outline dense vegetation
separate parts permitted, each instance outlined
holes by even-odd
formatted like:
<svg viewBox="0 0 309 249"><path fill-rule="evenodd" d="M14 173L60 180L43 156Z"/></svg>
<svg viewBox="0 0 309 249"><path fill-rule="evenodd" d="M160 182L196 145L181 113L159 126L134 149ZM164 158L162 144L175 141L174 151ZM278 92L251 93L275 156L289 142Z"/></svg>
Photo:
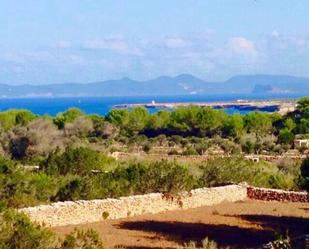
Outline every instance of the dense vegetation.
<svg viewBox="0 0 309 249"><path fill-rule="evenodd" d="M166 111L150 114L143 108L136 108L132 110L113 110L105 117L94 115L86 115L77 109L70 109L54 117L46 116L37 116L26 110L10 110L0 114L1 133L0 182L0 197L2 205L10 207L20 207L53 201L112 197L157 191L164 192L175 192L196 187L217 185L232 182L248 181L252 185L290 189L306 188L308 184L308 162L304 162L301 168L299 162L280 161L276 163L261 162L257 164L243 159L240 153L280 153L292 147L294 136L299 133L309 133L309 97L299 100L297 110L284 116L278 114L252 113L245 115L227 115L223 111L193 106L177 109L171 112ZM157 148L163 148L167 154L202 155L218 148L229 154L232 158L212 160L189 165L164 161L155 162L139 161L118 161L106 155L115 151L143 151L151 154ZM26 165L39 165L39 170L31 171Z"/></svg>
<svg viewBox="0 0 309 249"><path fill-rule="evenodd" d="M23 215L14 213L10 209L58 201L126 196L154 192L159 192L176 194L181 191L208 186L215 186L246 181L251 185L284 189L309 189L309 161L281 160L274 162L261 161L258 163L244 159L242 153L256 153L281 154L293 147L294 136L298 134L309 134L309 97L300 100L296 111L283 116L278 114L252 113L245 115L227 115L223 111L193 106L177 109L171 112L166 111L150 114L143 107L130 110L113 110L105 117L94 115L86 115L77 109L70 109L54 117L46 116L37 116L26 110L11 110L0 113L0 213L0 248L103 248L95 232L75 232L61 241L55 241L54 235L50 231L32 224ZM116 151L144 153L159 153L167 154L198 155L209 154L219 149L231 157L191 163L161 160L157 161L137 160L116 160L108 155ZM30 168L37 164L39 168Z"/></svg>
<svg viewBox="0 0 309 249"><path fill-rule="evenodd" d="M18 214L7 208L13 208L58 201L114 197L153 192L159 192L176 194L180 191L193 189L198 187L224 185L232 182L236 183L245 181L253 185L276 188L289 189L308 188L308 160L304 161L301 166L303 176L299 175L299 167L297 163L287 162L275 164L267 162L255 163L242 158L222 159L217 159L191 165L182 164L175 162L162 161L154 162L117 162L109 158L104 157L99 160L93 160L100 158L101 154L92 150L81 147L77 148L68 147L64 152L54 152L45 160L41 161L41 170L37 172L28 171L17 165L15 161L1 158L0 165L0 197L1 201L0 220L0 248L50 248L54 249L103 248L98 236L94 231L77 231L67 236L62 240L58 241L53 233L47 229L33 224L23 214ZM93 163L91 168L89 164L89 160ZM75 161L79 167L74 167Z"/></svg>
<svg viewBox="0 0 309 249"><path fill-rule="evenodd" d="M3 249L69 249L104 249L103 245L97 233L93 230L83 231L75 231L69 234L63 239L57 240L55 234L51 230L32 223L30 221L25 215L9 210L7 210L0 214L0 248Z"/></svg>
<svg viewBox="0 0 309 249"><path fill-rule="evenodd" d="M229 154L250 153L257 153L280 154L293 147L294 138L296 134L309 134L309 98L300 99L297 111L282 116L277 113L272 114L255 112L242 116L238 114L228 115L221 110L216 110L194 106L178 108L171 112L163 110L151 115L145 108L135 108L131 110L116 109L110 111L106 117L95 115L85 115L80 110L73 108L59 114L55 117L45 116L37 116L26 110L11 110L0 113L0 154L7 157L25 162L37 162L57 150L64 151L67 146L88 146L106 153L117 151L144 151L148 153L154 152L156 147L166 147L166 153L191 155L198 154L204 154L210 151L219 149Z"/></svg>
<svg viewBox="0 0 309 249"><path fill-rule="evenodd" d="M236 183L246 181L251 185L287 189L297 189L303 186L307 176L301 181L299 175L299 165L295 163L277 164L266 162L255 163L241 158L225 159L216 159L190 165L182 163L163 161L149 162L145 161L117 162L109 158L105 159L94 160L101 157L99 153L85 148L69 148L63 153L54 153L41 163L41 170L36 173L17 166L14 161L2 158L0 162L0 197L2 206L13 207L21 207L55 201L116 197L154 192L163 192L174 193L199 187L223 185L232 182Z"/></svg>

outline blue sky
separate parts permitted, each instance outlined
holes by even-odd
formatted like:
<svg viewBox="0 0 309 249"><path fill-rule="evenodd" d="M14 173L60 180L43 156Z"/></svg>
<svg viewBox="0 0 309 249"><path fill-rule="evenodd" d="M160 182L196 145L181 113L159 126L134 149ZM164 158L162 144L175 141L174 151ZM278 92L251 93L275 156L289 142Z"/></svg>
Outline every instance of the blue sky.
<svg viewBox="0 0 309 249"><path fill-rule="evenodd" d="M207 80L224 80L234 75L262 73L277 74L288 74L309 77L309 0L303 0L133 0L0 0L0 83L17 84L27 83L40 84L68 82L87 82L126 77L141 80L153 78L162 75L176 75L182 73L190 73Z"/></svg>

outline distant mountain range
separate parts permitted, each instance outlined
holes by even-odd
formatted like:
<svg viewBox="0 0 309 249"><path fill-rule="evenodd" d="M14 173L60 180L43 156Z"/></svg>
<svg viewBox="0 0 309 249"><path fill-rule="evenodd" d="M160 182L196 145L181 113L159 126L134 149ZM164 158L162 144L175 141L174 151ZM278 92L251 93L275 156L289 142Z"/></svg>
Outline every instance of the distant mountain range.
<svg viewBox="0 0 309 249"><path fill-rule="evenodd" d="M154 79L146 81L137 81L127 78L90 83L70 83L43 85L32 85L28 84L22 85L13 85L0 84L0 97L61 97L84 96L123 96L162 95L178 95L201 94L303 94L309 94L309 78L279 75L242 75L233 77L226 81L222 82L208 82L188 74L184 74L174 77L170 77L164 76Z"/></svg>

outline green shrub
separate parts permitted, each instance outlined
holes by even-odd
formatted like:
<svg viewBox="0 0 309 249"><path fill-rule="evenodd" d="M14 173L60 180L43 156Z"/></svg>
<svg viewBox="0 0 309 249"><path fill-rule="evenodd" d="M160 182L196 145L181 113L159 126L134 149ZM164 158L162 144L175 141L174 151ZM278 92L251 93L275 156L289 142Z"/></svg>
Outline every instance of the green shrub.
<svg viewBox="0 0 309 249"><path fill-rule="evenodd" d="M143 147L143 151L147 153L151 150L152 146L151 143L147 142L149 143L146 143Z"/></svg>
<svg viewBox="0 0 309 249"><path fill-rule="evenodd" d="M58 185L59 178L55 178L47 175L42 172L37 173L28 171L23 169L21 165L17 165L11 160L0 157L0 198L5 206L14 207L22 207L32 205L36 205L42 202L47 202L57 189Z"/></svg>
<svg viewBox="0 0 309 249"><path fill-rule="evenodd" d="M279 142L285 144L291 144L294 140L294 134L287 128L283 128L285 129L280 130L278 138Z"/></svg>
<svg viewBox="0 0 309 249"><path fill-rule="evenodd" d="M217 243L215 241L211 240L206 237L205 239L201 241L202 246L201 247L197 246L196 242L192 241L188 242L190 243L185 243L184 247L182 248L187 249L199 249L197 248L206 249L217 249L218 247Z"/></svg>
<svg viewBox="0 0 309 249"><path fill-rule="evenodd" d="M235 183L246 182L254 186L261 187L266 187L286 189L290 189L294 187L294 179L289 176L279 171L275 165L269 163L263 162L256 163L251 161L240 158L231 158L227 159L220 159L210 160L201 165L201 169L203 172L202 176L199 181L200 181L200 186L214 186L223 185L231 183Z"/></svg>
<svg viewBox="0 0 309 249"><path fill-rule="evenodd" d="M307 157L308 158L304 159L301 165L300 171L301 171L300 179L299 181L299 185L300 185L302 189L309 191L309 158Z"/></svg>
<svg viewBox="0 0 309 249"><path fill-rule="evenodd" d="M28 123L36 118L36 115L35 115L31 112L27 110L17 110L14 109L10 110L3 112L0 113L0 126L6 131L18 125L24 126L28 124Z"/></svg>
<svg viewBox="0 0 309 249"><path fill-rule="evenodd" d="M15 166L14 162L11 160L0 156L0 174L7 174L11 173Z"/></svg>
<svg viewBox="0 0 309 249"><path fill-rule="evenodd" d="M218 247L217 243L215 241L211 240L206 237L203 241L202 239L202 248L205 249L217 249Z"/></svg>
<svg viewBox="0 0 309 249"><path fill-rule="evenodd" d="M41 167L49 174L55 174L66 175L70 173L78 175L85 175L90 173L94 170L102 170L106 164L110 164L110 163L114 162L114 159L110 158L88 148L80 147L78 148L68 147L62 155L58 152L51 153L46 160L41 163Z"/></svg>
<svg viewBox="0 0 309 249"><path fill-rule="evenodd" d="M0 215L0 248L8 249L12 248L33 249L55 249L56 247L54 234L49 230L38 225L31 223L29 219L24 215L20 213L16 213L10 210L8 210Z"/></svg>
<svg viewBox="0 0 309 249"><path fill-rule="evenodd" d="M7 210L0 214L0 248L3 249L51 249L104 249L102 242L97 233L93 230L82 231L76 230L65 236L64 240L57 241L54 233L48 229L30 222L29 218L22 214L11 210Z"/></svg>
<svg viewBox="0 0 309 249"><path fill-rule="evenodd" d="M193 176L189 172L187 168L175 162L160 161L158 162L150 163L148 167L144 170L142 175L140 177L140 182L138 186L138 192L144 193L155 192L159 192L166 193L164 192L173 193L178 193L178 192L191 189L195 183Z"/></svg>
<svg viewBox="0 0 309 249"><path fill-rule="evenodd" d="M36 118L36 115L35 115L31 112L27 110L20 110L16 113L15 120L16 125L26 126L24 125L26 125Z"/></svg>
<svg viewBox="0 0 309 249"><path fill-rule="evenodd" d="M102 213L102 216L105 221L109 216L109 212L105 211Z"/></svg>
<svg viewBox="0 0 309 249"><path fill-rule="evenodd" d="M51 199L53 202L58 201L71 201L81 199L83 193L86 193L85 188L85 181L83 181L79 178L78 178L70 181L64 185L60 187L58 191L55 196L51 197Z"/></svg>
<svg viewBox="0 0 309 249"><path fill-rule="evenodd" d="M187 156L194 155L198 155L198 153L195 148L194 148L190 146L188 147L184 150L182 154L185 155L189 155Z"/></svg>
<svg viewBox="0 0 309 249"><path fill-rule="evenodd" d="M177 193L184 190L190 190L195 184L195 179L189 172L187 168L174 162L159 161L157 162L147 163L143 162L130 164L128 167L117 167L114 171L94 177L92 184L96 187L98 196L111 197L115 197L156 192L169 193Z"/></svg>
<svg viewBox="0 0 309 249"><path fill-rule="evenodd" d="M66 111L62 113L58 113L56 117L53 120L54 124L60 129L63 129L65 126L65 124L73 122L73 121L79 117L83 116L84 115L82 111L80 109L76 108L71 108Z"/></svg>
<svg viewBox="0 0 309 249"><path fill-rule="evenodd" d="M65 237L63 242L62 242L60 247L56 249L104 249L103 243L102 242L97 233L93 230L82 231L80 230L74 230L73 232Z"/></svg>

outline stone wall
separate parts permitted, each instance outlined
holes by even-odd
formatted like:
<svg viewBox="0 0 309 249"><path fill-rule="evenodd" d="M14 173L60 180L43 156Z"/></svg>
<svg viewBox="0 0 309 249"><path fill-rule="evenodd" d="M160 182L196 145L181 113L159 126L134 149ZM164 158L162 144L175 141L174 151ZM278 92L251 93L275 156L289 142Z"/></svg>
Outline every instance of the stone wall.
<svg viewBox="0 0 309 249"><path fill-rule="evenodd" d="M158 193L125 197L117 199L110 199L83 201L74 201L58 202L48 205L44 205L20 209L19 211L23 212L29 216L31 220L48 226L60 226L98 222L106 219L113 219L124 218L136 215L156 213L172 210L185 209L215 205L225 201L232 202L243 200L247 198L266 201L279 201L302 202L309 202L309 197L307 192L298 192L277 190L273 189L257 188L244 185L231 185L221 187L196 189L189 192L184 192L177 196L166 195Z"/></svg>
<svg viewBox="0 0 309 249"><path fill-rule="evenodd" d="M136 196L124 197L117 199L111 199L70 202L72 201L54 203L49 205L44 205L21 209L19 211L23 212L29 216L31 220L49 226L59 226L97 222L104 220L104 216L110 219L125 218L131 216L149 213L157 213L169 210L185 209L218 204L224 201L233 202L243 200L247 197L247 189L245 186L235 185L229 185L229 186L210 188L203 188L183 193L177 197L155 193Z"/></svg>
<svg viewBox="0 0 309 249"><path fill-rule="evenodd" d="M269 189L263 188L247 187L247 194L248 198L252 199L268 201L277 201L286 202L284 201L293 202L309 202L309 196L307 192L284 191L282 190Z"/></svg>

